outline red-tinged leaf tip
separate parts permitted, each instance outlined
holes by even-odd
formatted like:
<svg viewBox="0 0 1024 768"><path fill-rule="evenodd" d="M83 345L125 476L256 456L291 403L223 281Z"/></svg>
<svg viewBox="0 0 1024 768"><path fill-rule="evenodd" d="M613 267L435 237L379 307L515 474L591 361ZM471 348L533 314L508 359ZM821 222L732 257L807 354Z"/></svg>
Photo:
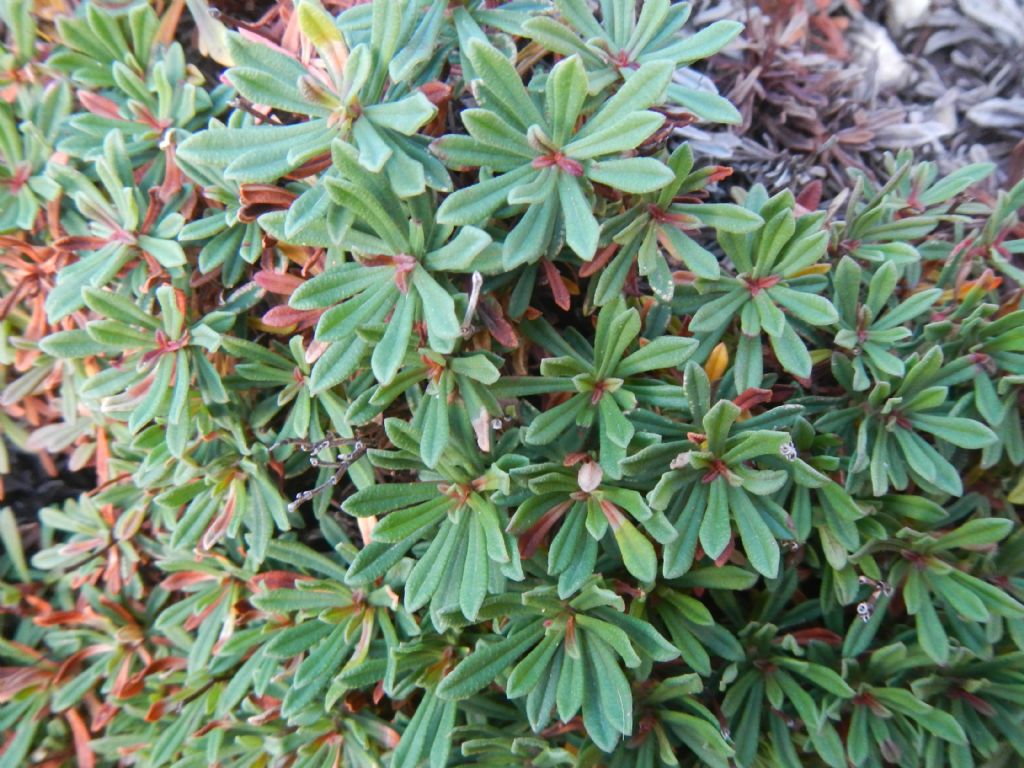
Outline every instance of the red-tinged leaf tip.
<svg viewBox="0 0 1024 768"><path fill-rule="evenodd" d="M771 401L772 397L772 390L757 388L749 388L733 398L733 403L743 411L747 411L754 407Z"/></svg>
<svg viewBox="0 0 1024 768"><path fill-rule="evenodd" d="M121 114L117 103L111 99L90 91L83 90L78 92L79 99L84 107L92 113L104 118L122 121L125 119Z"/></svg>
<svg viewBox="0 0 1024 768"><path fill-rule="evenodd" d="M729 561L735 549L735 533L732 533L728 544L721 554L714 561L714 565L717 567L722 567Z"/></svg>
<svg viewBox="0 0 1024 768"><path fill-rule="evenodd" d="M600 508L612 530L617 531L622 525L625 519L619 508L609 501L602 499L599 503Z"/></svg>
<svg viewBox="0 0 1024 768"><path fill-rule="evenodd" d="M71 708L64 713L72 734L76 759L79 768L95 768L96 762L95 754L91 746L91 737L87 727L77 709Z"/></svg>
<svg viewBox="0 0 1024 768"><path fill-rule="evenodd" d="M583 167L581 163L563 154L559 151L555 151L550 154L538 156L531 162L531 166L536 169L541 169L549 167L556 167L571 176L578 177L583 176Z"/></svg>
<svg viewBox="0 0 1024 768"><path fill-rule="evenodd" d="M285 329L294 327L309 328L316 324L324 310L298 310L286 305L280 305L270 309L262 316L261 321L266 327L277 329Z"/></svg>

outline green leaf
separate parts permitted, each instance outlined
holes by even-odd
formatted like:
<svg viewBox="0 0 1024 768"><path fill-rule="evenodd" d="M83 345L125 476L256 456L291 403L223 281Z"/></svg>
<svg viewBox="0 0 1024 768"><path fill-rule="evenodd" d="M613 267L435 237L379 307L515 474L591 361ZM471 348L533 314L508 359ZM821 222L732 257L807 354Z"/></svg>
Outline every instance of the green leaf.
<svg viewBox="0 0 1024 768"><path fill-rule="evenodd" d="M708 90L689 88L677 83L670 83L668 90L668 97L670 101L683 107L702 120L733 125L739 125L742 121L742 115L729 100Z"/></svg>
<svg viewBox="0 0 1024 768"><path fill-rule="evenodd" d="M514 118L524 130L531 124L543 125L545 121L524 87L520 78L514 67L505 56L490 44L476 39L471 39L465 51L475 71L486 89L488 96L492 98L501 109L505 116Z"/></svg>
<svg viewBox="0 0 1024 768"><path fill-rule="evenodd" d="M743 590L748 589L756 583L757 577L752 573L736 566L725 565L720 567L694 569L681 576L679 580L680 585L695 587L702 587L712 589Z"/></svg>
<svg viewBox="0 0 1024 768"><path fill-rule="evenodd" d="M583 394L578 394L561 404L542 412L530 423L525 436L526 442L536 445L544 445L553 441L569 429L576 419L589 405L589 398Z"/></svg>
<svg viewBox="0 0 1024 768"><path fill-rule="evenodd" d="M488 685L530 647L536 643L544 634L544 628L541 622L533 622L515 631L507 637L492 643L479 643L473 653L463 661L442 680L437 689L437 695L443 699L452 700L465 699Z"/></svg>
<svg viewBox="0 0 1024 768"><path fill-rule="evenodd" d="M738 205L717 203L685 204L672 204L670 213L679 213L695 217L704 225L713 227L722 232L741 234L753 232L760 228L764 223L763 219L756 213Z"/></svg>
<svg viewBox="0 0 1024 768"><path fill-rule="evenodd" d="M310 395L317 395L342 382L353 374L361 361L366 350L366 342L356 337L351 344L332 344L317 361L310 377Z"/></svg>
<svg viewBox="0 0 1024 768"><path fill-rule="evenodd" d="M447 761L456 711L455 702L441 700L436 692L427 691L408 724L391 759L391 765L395 768L418 768L426 763L431 768L441 768Z"/></svg>
<svg viewBox="0 0 1024 768"><path fill-rule="evenodd" d="M791 658L778 657L779 665L812 682L816 685L832 694L841 698L852 698L856 693L838 673L828 668L818 664Z"/></svg>
<svg viewBox="0 0 1024 768"><path fill-rule="evenodd" d="M925 206L937 205L950 199L991 174L996 166L991 163L976 163L961 168L947 176L932 186L919 197L919 202Z"/></svg>
<svg viewBox="0 0 1024 768"><path fill-rule="evenodd" d="M710 301L702 303L692 319L689 327L692 332L699 333L705 333L719 331L730 324L742 306L751 300L749 292L741 288L736 288L723 293Z"/></svg>
<svg viewBox="0 0 1024 768"><path fill-rule="evenodd" d="M671 661L679 657L679 650L667 640L646 620L616 611L610 608L598 608L594 610L594 615L623 630L639 649L656 661L661 662Z"/></svg>
<svg viewBox="0 0 1024 768"><path fill-rule="evenodd" d="M27 709L17 723L11 723L4 751L0 756L0 768L20 768L26 764L25 759L32 747L36 731L45 720L38 715L45 703L45 697L37 697L37 703Z"/></svg>
<svg viewBox="0 0 1024 768"><path fill-rule="evenodd" d="M592 181L633 194L640 194L652 192L664 186L673 180L674 175L668 167L654 158L624 158L590 162L585 175Z"/></svg>
<svg viewBox="0 0 1024 768"><path fill-rule="evenodd" d="M990 611L1009 618L1024 618L1024 606L1006 591L979 578L958 570L953 570L948 577L954 579L964 586L972 590L982 601Z"/></svg>
<svg viewBox="0 0 1024 768"><path fill-rule="evenodd" d="M327 555L318 552L299 542L276 539L270 542L268 546L268 557L293 566L334 579L339 582L345 579L345 569L342 563Z"/></svg>
<svg viewBox="0 0 1024 768"><path fill-rule="evenodd" d="M742 434L735 443L721 458L728 465L735 465L760 456L773 455L779 455L782 447L791 441L791 437L786 433L767 430L752 430Z"/></svg>
<svg viewBox="0 0 1024 768"><path fill-rule="evenodd" d="M821 326L835 324L838 320L838 313L830 301L824 297L793 290L782 285L778 285L768 289L767 293L779 304L800 320L812 326Z"/></svg>
<svg viewBox="0 0 1024 768"><path fill-rule="evenodd" d="M75 329L77 330L55 332L41 339L39 345L40 349L48 355L58 358L78 358L108 354L117 354L121 348L103 343L95 339L84 329Z"/></svg>
<svg viewBox="0 0 1024 768"><path fill-rule="evenodd" d="M373 531L373 540L391 543L399 542L414 536L423 529L439 522L447 513L450 503L446 497L440 497L390 512L376 525Z"/></svg>
<svg viewBox="0 0 1024 768"><path fill-rule="evenodd" d="M935 544L933 548L944 550L956 548L979 548L994 544L1006 538L1012 531L1014 527L1013 521L999 518L981 518L968 521L953 531L942 536Z"/></svg>
<svg viewBox="0 0 1024 768"><path fill-rule="evenodd" d="M227 78L240 94L250 101L292 113L321 117L327 117L331 111L325 104L318 104L304 96L294 85L285 83L279 76L248 67L234 67L227 72Z"/></svg>
<svg viewBox="0 0 1024 768"><path fill-rule="evenodd" d="M685 49L685 57L677 61L681 65L686 65L699 60L708 58L721 50L740 34L743 29L743 24L733 20L719 20L705 27L687 39Z"/></svg>
<svg viewBox="0 0 1024 768"><path fill-rule="evenodd" d="M497 367L483 354L479 354L464 357L454 358L449 361L449 367L456 374L468 377L487 385L495 384L501 378L501 374Z"/></svg>
<svg viewBox="0 0 1024 768"><path fill-rule="evenodd" d="M153 347L154 343L152 334L141 331L114 320L97 320L89 323L86 330L89 336L98 344L117 349L128 350Z"/></svg>
<svg viewBox="0 0 1024 768"><path fill-rule="evenodd" d="M559 634L553 632L546 635L543 640L518 663L509 676L506 686L506 695L510 698L517 698L526 695L536 687L544 673L548 671L548 664L558 650L561 638Z"/></svg>
<svg viewBox="0 0 1024 768"><path fill-rule="evenodd" d="M449 405L448 401L451 390L452 377L444 374L437 392L425 396L422 430L423 434L420 449L421 456L425 464L432 468L436 466L444 451L448 446L450 430L449 417Z"/></svg>
<svg viewBox="0 0 1024 768"><path fill-rule="evenodd" d="M925 597L920 604L916 616L917 639L923 651L939 665L944 665L948 662L950 650L949 640L938 616L936 609L930 600Z"/></svg>
<svg viewBox="0 0 1024 768"><path fill-rule="evenodd" d="M967 418L947 416L942 416L918 413L909 415L908 419L915 428L932 434L941 440L966 449L980 449L999 440L993 431L981 423Z"/></svg>
<svg viewBox="0 0 1024 768"><path fill-rule="evenodd" d="M469 533L462 579L459 591L459 605L464 616L471 621L476 620L487 591L487 580L482 576L488 573L489 567L482 526L479 518L474 516L468 523Z"/></svg>
<svg viewBox="0 0 1024 768"><path fill-rule="evenodd" d="M510 190L540 172L527 164L501 175L459 190L447 196L437 210L437 221L442 224L463 225L478 225L489 217L500 207L505 204ZM435 152L444 160L443 148Z"/></svg>
<svg viewBox="0 0 1024 768"><path fill-rule="evenodd" d="M622 659L627 667L634 668L640 666L641 660L634 650L627 634L617 626L588 616L584 614L577 614L576 621L578 627L598 637L614 650Z"/></svg>
<svg viewBox="0 0 1024 768"><path fill-rule="evenodd" d="M458 549L460 541L466 534L468 515L460 515L457 523L445 520L425 551L409 573L405 586L404 603L408 611L418 610L430 600L437 591L442 579L449 575L449 565L453 557L459 557ZM458 575L458 570L453 568L449 578L455 580Z"/></svg>
<svg viewBox="0 0 1024 768"><path fill-rule="evenodd" d="M406 293L400 295L389 323L382 339L376 346L371 358L371 363L374 376L382 384L388 384L394 379L405 356L411 336L413 321L417 307L416 295Z"/></svg>
<svg viewBox="0 0 1024 768"><path fill-rule="evenodd" d="M330 307L376 284L388 279L390 270L382 267L373 267L369 268L353 262L336 268L327 270L302 284L293 292L289 300L289 305L296 309L305 310Z"/></svg>
<svg viewBox="0 0 1024 768"><path fill-rule="evenodd" d="M577 160L582 161L603 156L616 155L634 149L655 133L664 122L664 116L658 113L649 111L640 111L631 114L625 124L610 125L599 131L593 132L583 138L575 138L564 147L565 154Z"/></svg>
<svg viewBox="0 0 1024 768"><path fill-rule="evenodd" d="M437 485L432 483L389 483L381 485L371 485L358 491L343 502L342 509L347 513L356 517L365 517L381 514L427 501L436 498L439 493Z"/></svg>
<svg viewBox="0 0 1024 768"><path fill-rule="evenodd" d="M155 768L159 768L172 760L181 748L188 736L198 729L205 707L209 693L201 695L185 704L171 724L164 728L157 729L154 734L155 738L149 752L148 764Z"/></svg>
<svg viewBox="0 0 1024 768"><path fill-rule="evenodd" d="M718 477L711 482L708 504L699 532L699 539L702 547L710 558L717 558L725 549L731 540L731 530L727 486L724 480Z"/></svg>
<svg viewBox="0 0 1024 768"><path fill-rule="evenodd" d="M441 352L450 352L452 340L460 335L460 325L456 316L454 302L450 294L432 277L421 267L417 266L412 273L412 282L422 301L422 312L426 324L431 346Z"/></svg>
<svg viewBox="0 0 1024 768"><path fill-rule="evenodd" d="M770 343L781 366L788 372L796 376L803 378L810 376L812 365L810 356L806 348L790 324L786 323L781 336L770 336Z"/></svg>
<svg viewBox="0 0 1024 768"><path fill-rule="evenodd" d="M611 98L607 100L596 115L590 119L576 135L576 139L582 139L614 125L621 128L626 116L657 103L662 99L674 70L673 62L668 61L657 61L644 64L629 75L626 81Z"/></svg>
<svg viewBox="0 0 1024 768"><path fill-rule="evenodd" d="M777 577L780 561L780 549L777 541L748 495L743 489L729 486L727 491L729 504L732 509L744 551L754 569L766 577L773 578Z"/></svg>
<svg viewBox="0 0 1024 768"><path fill-rule="evenodd" d="M680 260L699 277L712 280L718 278L720 271L718 262L714 255L678 229L670 227L659 227L658 234L658 242L675 258Z"/></svg>
<svg viewBox="0 0 1024 768"><path fill-rule="evenodd" d="M160 320L138 308L133 302L122 296L107 290L92 288L86 288L82 293L86 306L104 317L130 325L137 325L155 330L160 327Z"/></svg>
<svg viewBox="0 0 1024 768"><path fill-rule="evenodd" d="M188 262L183 249L176 241L151 237L147 235L138 235L138 247L151 256L164 267L168 269L183 266Z"/></svg>
<svg viewBox="0 0 1024 768"><path fill-rule="evenodd" d="M582 61L578 55L572 55L557 63L552 69L545 84L545 110L548 121L553 133L552 138L556 145L563 145L575 129L577 119L587 94L587 75Z"/></svg>
<svg viewBox="0 0 1024 768"><path fill-rule="evenodd" d="M566 173L559 173L557 180L558 197L560 202L567 245L584 261L590 261L595 255L599 239L600 227L592 211L592 207L583 192L579 181Z"/></svg>
<svg viewBox="0 0 1024 768"><path fill-rule="evenodd" d="M265 611L284 614L300 611L313 611L318 612L326 609L346 607L352 603L351 595L339 591L306 589L302 590L281 588L272 590L253 596L251 600L255 606Z"/></svg>
<svg viewBox="0 0 1024 768"><path fill-rule="evenodd" d="M465 226L460 229L458 234L442 247L427 254L424 260L425 265L432 271L467 271L471 268L474 261L492 242L491 237L485 232L477 227Z"/></svg>
<svg viewBox="0 0 1024 768"><path fill-rule="evenodd" d="M598 403L598 414L600 419L601 438L623 449L627 447L635 432L633 425L625 416L613 397L605 394Z"/></svg>
<svg viewBox="0 0 1024 768"><path fill-rule="evenodd" d="M653 546L648 539L636 529L628 519L622 518L616 523L612 522L612 529L615 540L619 547L626 569L641 582L648 583L654 582L657 574L657 559Z"/></svg>
<svg viewBox="0 0 1024 768"><path fill-rule="evenodd" d="M368 105L364 109L364 114L375 125L381 128L392 130L404 135L411 136L436 116L438 110L423 93L418 90L408 96L389 103Z"/></svg>
<svg viewBox="0 0 1024 768"><path fill-rule="evenodd" d="M525 155L511 152L508 148L496 146L473 137L461 135L448 135L434 141L431 145L431 151L449 167L455 169L485 167L496 173L532 170L532 165L524 164L525 160L536 156L536 151L528 146L521 152L529 152ZM501 119L491 113L479 110L495 120ZM516 133L516 139L526 142L523 137Z"/></svg>
<svg viewBox="0 0 1024 768"><path fill-rule="evenodd" d="M725 455L726 441L734 423L741 413L741 409L734 402L727 400L719 400L703 418L702 423L710 452L717 456Z"/></svg>
<svg viewBox="0 0 1024 768"><path fill-rule="evenodd" d="M632 732L632 713L633 701L628 681L616 663L609 648L600 638L588 633L583 655L584 671L584 687L583 710L584 723L588 734L597 746L606 752L611 752L621 735L627 735Z"/></svg>

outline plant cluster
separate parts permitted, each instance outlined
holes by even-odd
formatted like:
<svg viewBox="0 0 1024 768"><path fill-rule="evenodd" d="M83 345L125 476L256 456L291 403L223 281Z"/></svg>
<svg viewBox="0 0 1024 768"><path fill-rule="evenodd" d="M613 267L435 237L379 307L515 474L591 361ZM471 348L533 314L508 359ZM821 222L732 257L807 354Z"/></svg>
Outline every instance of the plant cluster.
<svg viewBox="0 0 1024 768"><path fill-rule="evenodd" d="M742 29L728 20L689 31L687 2L374 0L335 13L314 0L279 4L280 25L226 27L202 2L191 3L201 41L231 65L220 74L147 3L82 3L63 14L35 15L28 0L0 0L5 46L0 56L1 427L11 444L96 473L93 489L26 520L0 509L0 768L25 766L509 766L996 766L1024 761L1024 536L1014 504L1024 503L1024 313L1021 303L1024 183L993 198L971 192L993 167L973 164L946 176L906 153L890 157L883 182L851 170L846 196L834 204L761 187L726 190L730 167L705 163L674 131L679 124L740 120L726 99L678 74L727 45Z"/></svg>

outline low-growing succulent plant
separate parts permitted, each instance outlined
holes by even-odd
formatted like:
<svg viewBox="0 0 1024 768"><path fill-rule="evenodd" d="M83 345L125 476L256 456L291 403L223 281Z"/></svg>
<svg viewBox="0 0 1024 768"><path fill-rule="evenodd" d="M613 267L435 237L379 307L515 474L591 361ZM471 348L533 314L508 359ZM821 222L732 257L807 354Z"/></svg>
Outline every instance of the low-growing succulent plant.
<svg viewBox="0 0 1024 768"><path fill-rule="evenodd" d="M688 31L689 3L574 0L452 3L429 0L277 3L255 21L197 2L43 5L0 0L0 424L9 450L37 452L44 467L90 472L89 490L53 504L24 499L0 510L0 768L29 766L544 766L1009 766L1023 762L1024 538L1015 505L1024 503L1024 314L1021 309L1024 182L994 195L973 190L994 168L972 164L946 175L906 153L887 158L888 179L852 170L846 199L817 203L801 190L729 187L729 160L704 158L675 129L692 121L737 121L736 109L686 69L730 43L741 27L726 20ZM186 5L199 29L178 25Z"/></svg>

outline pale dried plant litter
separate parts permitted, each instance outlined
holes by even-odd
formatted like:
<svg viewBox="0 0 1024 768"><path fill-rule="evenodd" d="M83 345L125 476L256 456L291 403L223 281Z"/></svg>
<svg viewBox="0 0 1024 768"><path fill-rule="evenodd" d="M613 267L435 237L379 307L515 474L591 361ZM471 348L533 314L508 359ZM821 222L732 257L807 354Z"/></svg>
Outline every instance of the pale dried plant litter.
<svg viewBox="0 0 1024 768"><path fill-rule="evenodd" d="M698 24L728 17L745 23L743 35L708 64L703 74L741 110L743 123L729 127L699 124L679 129L695 150L713 158L732 158L736 182L763 182L772 190L822 181L826 195L838 193L847 183L846 169L852 167L876 174L886 153L909 147L924 158L933 159L947 172L970 162L991 161L998 165L997 182L1013 183L1024 171L1024 2L1016 0L697 0L694 11Z"/></svg>

